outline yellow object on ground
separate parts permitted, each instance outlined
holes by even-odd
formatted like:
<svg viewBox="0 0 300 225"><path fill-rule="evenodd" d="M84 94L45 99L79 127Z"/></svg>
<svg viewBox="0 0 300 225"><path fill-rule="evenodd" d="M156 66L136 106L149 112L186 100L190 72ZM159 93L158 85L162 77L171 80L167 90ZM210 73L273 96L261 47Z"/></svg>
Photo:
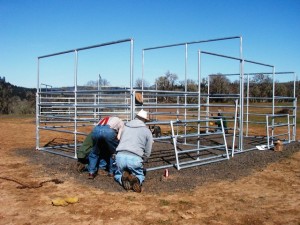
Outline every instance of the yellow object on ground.
<svg viewBox="0 0 300 225"><path fill-rule="evenodd" d="M55 199L53 200L52 201L52 205L57 206L66 206L69 204L63 199Z"/></svg>
<svg viewBox="0 0 300 225"><path fill-rule="evenodd" d="M78 197L71 197L63 199L68 203L73 204L78 202L79 201Z"/></svg>
<svg viewBox="0 0 300 225"><path fill-rule="evenodd" d="M67 206L69 204L73 204L78 202L79 201L78 197L68 197L64 199L62 198L60 198L52 200L52 205L55 206Z"/></svg>

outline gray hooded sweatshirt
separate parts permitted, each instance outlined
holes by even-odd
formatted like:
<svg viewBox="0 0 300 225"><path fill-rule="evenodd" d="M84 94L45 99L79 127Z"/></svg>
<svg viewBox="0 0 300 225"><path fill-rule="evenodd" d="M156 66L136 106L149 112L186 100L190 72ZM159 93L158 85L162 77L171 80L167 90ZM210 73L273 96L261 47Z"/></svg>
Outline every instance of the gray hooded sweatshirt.
<svg viewBox="0 0 300 225"><path fill-rule="evenodd" d="M131 120L132 121L126 123L123 129L121 136L120 142L116 150L118 152L124 151L131 152L143 158L146 157L150 157L151 151L152 149L153 139L151 131L147 128L144 122L136 118L137 119Z"/></svg>

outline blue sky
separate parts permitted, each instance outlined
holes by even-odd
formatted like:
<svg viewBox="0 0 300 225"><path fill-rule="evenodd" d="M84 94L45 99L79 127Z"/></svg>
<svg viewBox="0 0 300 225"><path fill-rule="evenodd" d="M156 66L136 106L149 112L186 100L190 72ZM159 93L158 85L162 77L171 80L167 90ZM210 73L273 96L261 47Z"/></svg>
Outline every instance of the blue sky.
<svg viewBox="0 0 300 225"><path fill-rule="evenodd" d="M37 88L37 57L67 50L129 38L134 38L134 79L141 78L142 70L142 49L156 46L234 36L243 36L243 54L245 59L251 60L275 66L276 71L281 72L291 71L300 74L300 0L205 0L106 0L0 0L0 76L5 77L6 81L18 86ZM115 86L129 86L129 42L116 45L80 52L78 64L78 84L82 85L91 80L97 80L99 74ZM152 84L156 77L163 75L168 71L178 74L179 80L184 80L184 46L145 52L145 80ZM55 86L72 86L74 82L74 54L68 54L62 56L41 60L40 69L40 82ZM197 50L213 52L236 57L239 57L239 39L214 43L193 45L188 47L188 78L197 79ZM201 54L201 72L204 76L211 73L238 73L238 63ZM245 65L245 72L273 72L270 68ZM285 76L279 79L290 79Z"/></svg>

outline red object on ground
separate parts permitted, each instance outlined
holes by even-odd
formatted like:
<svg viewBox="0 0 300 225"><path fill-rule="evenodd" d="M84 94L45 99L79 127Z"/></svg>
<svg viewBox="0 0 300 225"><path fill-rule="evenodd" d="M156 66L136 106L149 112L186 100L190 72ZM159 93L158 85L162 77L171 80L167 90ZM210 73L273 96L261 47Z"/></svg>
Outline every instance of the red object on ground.
<svg viewBox="0 0 300 225"><path fill-rule="evenodd" d="M167 177L169 176L169 172L168 169L165 169L164 176Z"/></svg>

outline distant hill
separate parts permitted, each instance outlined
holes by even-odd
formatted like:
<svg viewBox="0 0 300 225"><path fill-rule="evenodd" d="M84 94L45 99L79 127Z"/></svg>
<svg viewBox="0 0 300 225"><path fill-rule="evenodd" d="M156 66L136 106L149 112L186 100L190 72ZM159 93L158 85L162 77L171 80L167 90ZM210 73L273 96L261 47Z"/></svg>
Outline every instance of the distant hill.
<svg viewBox="0 0 300 225"><path fill-rule="evenodd" d="M36 89L32 88L28 88L22 87L17 86L5 81L5 77L0 77L0 114L34 114L35 112L35 97Z"/></svg>

